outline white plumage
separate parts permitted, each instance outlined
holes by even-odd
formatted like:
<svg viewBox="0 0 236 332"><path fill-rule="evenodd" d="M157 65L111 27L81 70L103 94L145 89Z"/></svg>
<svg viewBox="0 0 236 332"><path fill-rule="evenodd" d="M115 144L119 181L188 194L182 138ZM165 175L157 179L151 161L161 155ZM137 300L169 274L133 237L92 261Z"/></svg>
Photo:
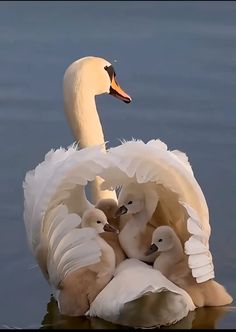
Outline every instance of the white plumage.
<svg viewBox="0 0 236 332"><path fill-rule="evenodd" d="M29 245L36 258L43 252L43 266L47 265L50 282L56 287L65 276L74 269L94 263L98 262L101 255L100 249L97 243L92 240L96 237L96 233L92 228L76 229L81 223L81 218L78 214L69 212L66 204L75 199L78 211L82 214L86 209L92 206L85 196L84 187L89 181L94 179L101 169L106 167L110 164L102 151L100 146L92 147L82 150L78 150L76 145L72 145L67 149L60 148L55 151L51 150L45 157L45 160L32 171L27 172L23 186L24 190L25 203L24 210L24 219ZM77 188L76 195L79 191L82 195L78 197L73 197L73 190Z"/></svg>
<svg viewBox="0 0 236 332"><path fill-rule="evenodd" d="M136 259L127 259L120 264L115 273L114 277L104 289L99 294L91 305L87 314L91 316L98 316L115 323L126 325L131 325L137 327L156 327L173 324L186 316L191 311L195 308L190 296L182 289L171 282L160 273L148 265ZM145 307L140 308L134 317L131 309L133 301L151 293L154 295L147 302ZM168 290L171 292L164 306L161 303L159 294ZM151 314L155 311L155 315Z"/></svg>
<svg viewBox="0 0 236 332"><path fill-rule="evenodd" d="M127 142L109 152L107 156L100 151L105 152L104 136L97 112L94 97L99 94L112 92L118 98L130 103L131 99L116 82L114 70L110 63L103 58L87 57L72 63L66 71L64 78L64 99L65 111L75 138L84 149L79 151L75 145L66 149L51 150L45 157L44 161L26 175L24 183L24 221L29 245L39 264L44 275L50 282L58 300L63 290L57 290L63 278L67 280L68 289L76 308L77 299L74 290L81 294L83 288L70 287L70 276L78 269L99 262L102 256L101 247L109 246L90 228L79 229L83 212L93 206L86 198L84 187L92 180L92 193L96 203L98 199L111 198L116 201L116 193L101 190L102 175L106 178L106 187L112 188L134 182L142 184L150 182L164 185L159 186L159 195L163 206L168 206L168 200L176 200L176 210L169 211L174 217L178 215L184 220L190 236L185 248L189 253L189 265L200 282L214 272L209 269L212 260L208 247L210 229L208 211L204 196L195 178L190 164L186 155L178 150L168 151L166 144L158 140L153 140L145 144L141 141L135 142ZM172 324L186 316L190 310L194 310L194 306L188 294L145 264L134 260L128 260L120 264L113 278L92 303L88 314L133 326L150 327ZM129 312L138 308L132 301L141 297L148 300L147 304L154 303L154 309L149 312L150 307L145 311L141 308L136 321L130 320ZM70 298L63 297L65 310ZM106 269L108 281L112 270ZM165 302L160 301L158 294L165 297ZM154 301L149 296L150 291L154 296ZM97 270L99 278L104 274ZM77 274L72 283L77 282ZM100 147L93 146L100 143ZM89 286L94 286L92 281ZM195 248L201 248L199 252Z"/></svg>
<svg viewBox="0 0 236 332"><path fill-rule="evenodd" d="M203 226L198 218L197 213L190 207L186 203L184 205L188 212L189 216L187 223L187 230L191 235L188 241L185 242L185 252L189 257L188 262L190 269L191 267L193 277L195 277L197 282L200 283L206 281L215 277L214 271L214 267L211 253L209 249L209 235L203 230Z"/></svg>
<svg viewBox="0 0 236 332"><path fill-rule="evenodd" d="M110 161L98 146L78 151L75 145L67 149L59 149L46 155L44 162L39 165L35 171L28 172L24 183L25 205L24 220L30 246L36 257L40 257L41 250L47 262L43 265L39 264L50 283L60 305L60 284L66 277L79 269L99 262L101 258L101 250L99 242L95 240L97 235L93 228L80 228L81 218L78 213L69 212L70 200L74 200L73 194L83 193L82 197L77 197L77 204L87 208L91 206L84 195L84 186L89 180L93 180L97 174L103 173L105 169L109 168ZM91 305L89 313L110 321L121 311L122 315L121 323L125 321L128 303L150 293L161 292L165 289L169 289L168 298L169 303L174 301L175 305L161 305L156 298L156 312L161 313L155 321L150 320L155 326L168 325L185 317L194 307L188 295L157 272L152 270L149 266L140 262L133 264L121 265L115 276L99 294ZM153 273L158 276L154 281ZM145 324L149 325L146 319ZM79 186L79 190L74 189ZM109 301L113 297L113 302ZM33 191L33 195L29 195Z"/></svg>
<svg viewBox="0 0 236 332"><path fill-rule="evenodd" d="M72 194L70 193L76 186L80 186L84 192L84 186L90 181L94 179L101 170L109 165L107 160L101 151L101 147L91 147L78 151L75 144L67 149L60 148L55 151L52 150L45 155L45 160L36 167L35 170L27 172L23 185L24 191L24 220L30 247L34 253L40 241L41 227L47 227L47 221L41 222L46 212L54 207L56 207L62 202L66 200ZM86 204L87 208L91 206L89 202L81 202L81 198L78 198L78 205ZM58 217L61 216L59 212Z"/></svg>
<svg viewBox="0 0 236 332"><path fill-rule="evenodd" d="M168 164L167 159L172 157L161 142L153 142L148 145L148 154L145 150L146 145L142 142L128 142L117 148L118 157L114 148L106 155L97 147L89 148L78 151L75 145L67 149L60 149L46 155L45 161L38 166L35 171L28 172L24 183L25 203L24 220L30 246L38 261L43 273L48 279L54 291L55 296L60 304L60 283L79 269L101 262L101 245L96 240L97 234L92 228L80 228L82 212L91 207L91 203L87 199L83 187L97 175L104 176L105 180L104 185L113 187L129 182L137 181L141 183L151 182L165 185L168 198L168 190L177 194L179 206L187 212L186 227L189 233L189 239L185 244L185 251L189 256L189 266L197 282L203 282L214 277L214 270L208 246L209 233L205 231L209 228L205 218L203 224L198 215L208 215L207 206L196 201L203 196L198 186L188 195L186 191L192 188L196 181L191 173L176 156ZM136 260L128 260L120 264L113 279L105 286L92 303L87 314L122 324L128 324L145 327L168 325L180 320L195 308L191 299L185 291L171 282L162 275L145 264ZM155 310L148 316L147 312L133 321L129 316L130 308L137 305L133 301L144 298L148 303L155 302ZM124 158L120 152L126 145L132 146L131 153ZM140 149L135 150L136 145L141 146L142 158L137 153ZM180 193L174 191L180 186ZM178 182L185 177L183 183ZM46 263L41 261L42 255ZM201 207L199 212L195 207ZM161 158L157 159L160 152ZM179 172L180 176L175 179ZM36 191L38 187L38 197Z"/></svg>
<svg viewBox="0 0 236 332"><path fill-rule="evenodd" d="M171 221L174 225L178 223L178 234L185 242L185 252L191 257L195 257L191 262L190 268L198 283L214 277L214 269L208 243L210 234L209 214L206 200L198 183L194 176L192 169L187 157L183 152L176 150L172 151L168 150L167 145L159 140L152 140L145 144L142 140L134 141L124 142L119 146L109 150L109 156L113 163L113 168L106 169L104 176L107 181L103 184L104 188L113 188L118 185L122 185L124 194L128 183L137 183L141 184L152 183L157 183L156 189L160 202L169 213L168 222ZM188 241L184 233L184 228L189 232ZM201 262L202 257L207 257L203 261ZM174 196L174 205L171 206L173 199ZM197 259L195 255L198 255Z"/></svg>
<svg viewBox="0 0 236 332"><path fill-rule="evenodd" d="M121 180L124 184L128 181L132 182L132 179L135 175L135 180L139 183L155 182L164 184L166 188L171 190L179 195L179 202L181 200L197 212L201 219L201 223L206 231L210 233L209 217L207 204L205 198L199 185L194 176L190 165L186 160L183 164L183 159L178 156L182 155L181 151L177 154L168 150L166 144L158 140L152 140L146 143L140 140L129 141L109 150L109 154L114 163L115 167L122 171L121 178L123 174L123 179L118 179L119 183ZM114 185L117 181L111 175L111 185ZM109 175L105 177L109 180Z"/></svg>

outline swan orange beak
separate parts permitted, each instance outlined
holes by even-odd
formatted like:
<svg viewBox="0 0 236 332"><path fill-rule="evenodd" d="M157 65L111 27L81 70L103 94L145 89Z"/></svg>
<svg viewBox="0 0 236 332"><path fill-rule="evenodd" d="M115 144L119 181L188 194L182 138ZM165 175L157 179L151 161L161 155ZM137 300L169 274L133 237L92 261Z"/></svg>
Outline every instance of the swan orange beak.
<svg viewBox="0 0 236 332"><path fill-rule="evenodd" d="M114 76L113 74L110 87L110 92L108 93L115 97L125 102L126 103L130 103L132 99L131 98L120 86L117 82Z"/></svg>
<svg viewBox="0 0 236 332"><path fill-rule="evenodd" d="M151 244L151 245L147 251L145 252L145 256L147 256L157 251L158 251L158 247L154 244Z"/></svg>

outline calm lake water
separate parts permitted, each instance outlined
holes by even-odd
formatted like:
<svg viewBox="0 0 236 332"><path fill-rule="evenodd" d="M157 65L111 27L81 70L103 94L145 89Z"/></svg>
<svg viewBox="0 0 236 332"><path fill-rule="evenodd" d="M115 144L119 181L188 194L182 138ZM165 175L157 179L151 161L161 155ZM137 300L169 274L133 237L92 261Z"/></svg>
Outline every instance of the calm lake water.
<svg viewBox="0 0 236 332"><path fill-rule="evenodd" d="M235 96L236 35L235 22L235 2L220 1L206 2L151 2L147 1L133 2L65 2L0 2L0 132L1 136L0 209L0 327L37 328L48 326L66 328L118 328L99 319L67 319L60 317L54 302L50 297L50 290L38 268L33 268L35 262L27 246L22 216L23 212L23 197L22 184L26 171L33 168L43 159L46 152L53 147L67 146L73 142L63 111L62 80L65 69L74 60L87 55L101 56L114 63L120 84L134 98L130 106L106 95L96 98L106 138L112 146L120 144L118 139L140 138L146 141L153 138L160 138L172 149L180 149L187 153L196 176L202 188L209 206L212 234L210 244L215 266L216 280L225 286L232 295L236 298L235 281L235 153L236 149ZM194 319L187 321L187 327L236 328L234 301L231 308L227 310L212 308L198 310Z"/></svg>

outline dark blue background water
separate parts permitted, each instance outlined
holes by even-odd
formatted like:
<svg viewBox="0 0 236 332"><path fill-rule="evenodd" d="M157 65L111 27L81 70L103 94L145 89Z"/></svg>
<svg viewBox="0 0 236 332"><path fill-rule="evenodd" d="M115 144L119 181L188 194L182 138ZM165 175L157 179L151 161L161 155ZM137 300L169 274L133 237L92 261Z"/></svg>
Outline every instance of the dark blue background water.
<svg viewBox="0 0 236 332"><path fill-rule="evenodd" d="M47 304L50 300L50 290L37 268L30 269L35 262L28 249L22 217L23 209L22 182L27 170L35 167L51 147L67 146L73 142L63 111L62 80L65 69L74 60L87 55L101 56L114 63L119 82L133 98L133 103L126 105L108 96L98 96L97 103L106 138L110 142L110 146L119 144L118 138L140 138L146 141L153 138L159 138L166 142L171 149L180 149L188 154L196 176L206 197L209 207L212 232L210 244L214 259L216 277L235 298L235 169L235 90L236 41L235 16L235 2L220 1L184 2L151 2L147 1L133 2L61 2L0 2L0 9L0 168L0 263L1 267L0 282L0 326L39 327L47 311ZM215 321L215 328L235 328L235 310L231 310ZM206 327L206 319L199 319L199 324ZM82 326L77 320L72 325L78 328ZM211 311L206 311L207 317L211 316ZM70 326L64 321L64 327ZM60 318L53 318L55 323Z"/></svg>

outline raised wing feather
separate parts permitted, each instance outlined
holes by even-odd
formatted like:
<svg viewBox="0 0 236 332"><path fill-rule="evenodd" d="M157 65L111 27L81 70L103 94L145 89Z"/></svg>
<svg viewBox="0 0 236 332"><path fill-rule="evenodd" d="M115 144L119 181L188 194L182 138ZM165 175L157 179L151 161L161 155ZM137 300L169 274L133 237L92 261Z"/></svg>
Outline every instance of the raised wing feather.
<svg viewBox="0 0 236 332"><path fill-rule="evenodd" d="M29 245L34 254L40 242L40 238L43 225L42 222L46 212L71 198L72 191L78 188L76 193L81 195L77 197L78 201L78 205L83 203L84 208L92 206L86 199L84 192L84 187L88 181L92 180L105 168L109 166L109 162L102 150L101 146L96 146L78 150L76 145L72 145L67 149L60 148L55 151L51 150L45 157L45 160L32 171L27 172L23 185L24 191L24 219ZM48 224L46 228L51 227Z"/></svg>
<svg viewBox="0 0 236 332"><path fill-rule="evenodd" d="M185 253L189 255L188 262L189 267L191 268L193 277L195 277L198 283L208 280L214 277L214 267L211 253L209 249L209 237L207 233L203 231L203 228L201 224L195 211L185 204L186 209L188 210L189 216L187 223L187 227L188 231L191 235L188 241L186 241L184 247Z"/></svg>
<svg viewBox="0 0 236 332"><path fill-rule="evenodd" d="M100 260L101 251L96 241L97 233L93 228L80 228L81 220L80 216L73 213L69 213L67 207L61 204L45 215L44 225L49 225L49 227L43 227L43 235L46 240L48 245L47 268L50 282L56 290L61 280L65 278L68 273L85 266L96 263Z"/></svg>
<svg viewBox="0 0 236 332"><path fill-rule="evenodd" d="M157 218L165 218L166 224L176 223L176 229L179 236L182 237L182 241L188 240L185 244L185 251L189 256L199 255L197 259L191 260L191 268L197 276L197 281L201 280L199 276L203 273L213 275L210 271L213 266L208 244L210 233L210 229L208 209L205 198L199 185L194 176L186 154L178 150L168 151L166 144L158 140L154 140L150 141L146 144L139 140L137 141L133 140L124 143L117 147L109 150L109 155L114 167L105 171L104 176L105 180L104 187L109 186L121 185L133 182L143 183L152 182L156 183L159 196L159 202L155 213ZM207 256L207 264L205 258L201 263L201 258Z"/></svg>
<svg viewBox="0 0 236 332"><path fill-rule="evenodd" d="M187 170L193 175L194 175L193 172L192 168L189 162L188 157L184 152L177 150L173 150L171 151L173 155L174 155L178 158L181 163L182 161L183 166L186 167Z"/></svg>
<svg viewBox="0 0 236 332"><path fill-rule="evenodd" d="M133 141L135 140L126 142L115 148L111 148L108 153L114 165L113 172L110 169L105 175L107 186L121 185L127 183L127 181L137 181L138 183L155 182L159 184L163 184L165 187L178 194L180 200L186 203L194 209L198 214L204 229L210 235L210 230L208 208L202 191L196 179L183 162L174 154L166 148L166 144L160 144L159 140L156 142L152 140L146 144L142 141ZM122 183L117 183L115 174L118 174L117 179Z"/></svg>
<svg viewBox="0 0 236 332"><path fill-rule="evenodd" d="M55 244L53 241L50 244L48 259L48 271L51 283L57 288L60 282L60 281L64 279L69 273L80 268L96 263L100 261L101 251L99 246L96 241L97 234L95 230L91 228L85 228L81 229L75 228L67 232L62 238L60 242Z"/></svg>
<svg viewBox="0 0 236 332"><path fill-rule="evenodd" d="M193 171L188 159L188 156L184 152L177 150L171 150L173 151L169 151L172 153L173 157L178 159L178 161L182 163L185 168L193 175ZM157 140L150 140L147 144L147 145L151 145L158 149L162 150L167 151L168 149L167 145L159 139L155 139Z"/></svg>
<svg viewBox="0 0 236 332"><path fill-rule="evenodd" d="M200 237L194 235L192 236L191 236L189 240L185 242L185 250L186 254L190 255L191 254L196 254L200 253L200 254L208 251L209 247L209 246L202 243Z"/></svg>
<svg viewBox="0 0 236 332"><path fill-rule="evenodd" d="M73 229L79 226L81 221L80 217L76 214L68 214L62 219L60 223L54 230L49 238L49 243L51 246L51 250L54 250L54 246L56 248L57 246L61 241L63 237L67 234L69 230Z"/></svg>
<svg viewBox="0 0 236 332"><path fill-rule="evenodd" d="M70 156L77 150L73 147L67 150L67 151L61 148L54 151L52 150L47 153L45 157L45 160L41 163L32 171L27 172L23 185L24 191L24 220L30 246L33 251L39 243L39 237L41 230L41 222L44 213L47 207L45 200L47 201L48 197L45 198L44 193L56 169Z"/></svg>

